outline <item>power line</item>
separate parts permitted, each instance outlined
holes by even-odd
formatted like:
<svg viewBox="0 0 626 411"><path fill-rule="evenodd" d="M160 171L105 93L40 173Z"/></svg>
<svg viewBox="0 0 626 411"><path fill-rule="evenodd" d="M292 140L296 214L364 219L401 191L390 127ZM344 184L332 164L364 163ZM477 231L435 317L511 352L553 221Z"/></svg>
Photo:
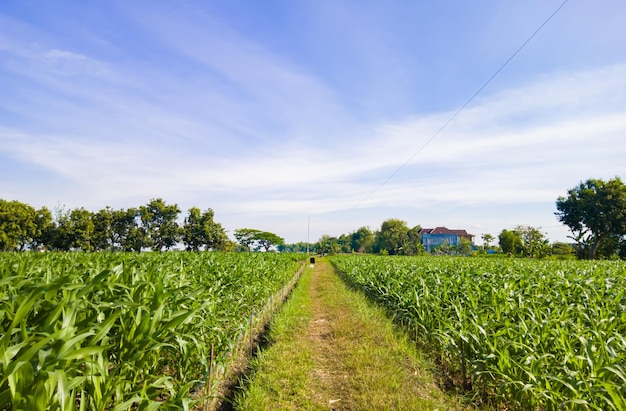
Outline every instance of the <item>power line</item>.
<svg viewBox="0 0 626 411"><path fill-rule="evenodd" d="M427 140L402 164L375 189L345 213L349 212L355 209L377 192L384 186L406 166L454 120L491 82L519 53L543 28L565 5L570 0L564 0L555 10L521 45L487 80L438 130Z"/></svg>

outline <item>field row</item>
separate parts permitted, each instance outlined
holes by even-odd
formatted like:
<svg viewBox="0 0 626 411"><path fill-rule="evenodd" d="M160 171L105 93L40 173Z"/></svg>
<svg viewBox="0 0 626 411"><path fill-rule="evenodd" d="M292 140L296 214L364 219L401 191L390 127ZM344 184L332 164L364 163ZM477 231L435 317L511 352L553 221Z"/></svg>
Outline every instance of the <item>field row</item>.
<svg viewBox="0 0 626 411"><path fill-rule="evenodd" d="M202 385L210 375L219 374L235 345L249 329L251 316L262 311L269 301L293 276L299 266L292 255L271 254L171 253L120 254L112 253L5 253L0 256L0 323L4 332L0 339L0 408L39 410L57 409L118 410L189 409L199 402L206 391Z"/></svg>
<svg viewBox="0 0 626 411"><path fill-rule="evenodd" d="M399 322L408 328L419 343L434 350L444 367L451 371L456 384L474 393L474 401L503 404L525 410L587 409L600 410L626 410L626 266L623 262L539 261L529 260L417 257L402 258L369 256L334 256L332 262L350 283L387 308Z"/></svg>

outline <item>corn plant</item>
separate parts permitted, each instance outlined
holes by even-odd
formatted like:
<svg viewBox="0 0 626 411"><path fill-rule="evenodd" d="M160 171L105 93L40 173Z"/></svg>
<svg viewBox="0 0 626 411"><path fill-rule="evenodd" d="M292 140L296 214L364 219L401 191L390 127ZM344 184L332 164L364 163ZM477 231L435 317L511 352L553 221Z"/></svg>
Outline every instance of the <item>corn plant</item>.
<svg viewBox="0 0 626 411"><path fill-rule="evenodd" d="M485 402L500 403L522 410L626 410L626 266L623 262L545 261L510 259L446 258L426 257L404 258L369 256L336 256L331 260L348 281L388 309L400 323L404 324L418 341L436 351L442 363L454 372L460 385L475 392L476 397Z"/></svg>
<svg viewBox="0 0 626 411"><path fill-rule="evenodd" d="M0 409L61 410L189 409L203 399L199 388L214 367L224 367L229 352L245 329L251 311L260 309L294 275L297 265L292 257L278 254L172 253L135 254L79 253L0 253L0 321L3 333L0 337Z"/></svg>

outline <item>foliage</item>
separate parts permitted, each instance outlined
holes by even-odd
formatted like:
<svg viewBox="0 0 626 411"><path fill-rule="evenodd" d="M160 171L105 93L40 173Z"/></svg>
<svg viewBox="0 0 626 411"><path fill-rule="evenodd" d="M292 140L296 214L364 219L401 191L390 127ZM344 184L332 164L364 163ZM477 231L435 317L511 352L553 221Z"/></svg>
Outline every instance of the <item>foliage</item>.
<svg viewBox="0 0 626 411"><path fill-rule="evenodd" d="M548 241L543 233L537 228L529 226L523 226L519 225L514 230L521 242L521 247L520 251L523 256L530 257L542 258L549 254L550 248Z"/></svg>
<svg viewBox="0 0 626 411"><path fill-rule="evenodd" d="M56 209L55 216L46 208L36 210L31 206L15 201L0 200L0 251L23 251L29 249L34 250L42 247L52 250L68 251L72 250L91 251L140 251L150 248L156 251L168 250L182 240L189 251L202 249L227 250L233 248L221 224L215 222L213 210L209 209L203 212L192 206L181 228L177 221L180 210L176 204L167 205L162 199L158 198L141 207L118 210L106 207L94 213L81 207L69 210L60 206Z"/></svg>
<svg viewBox="0 0 626 411"><path fill-rule="evenodd" d="M462 237L463 238L460 238L459 242L456 248L456 253L459 255L466 256L470 256L472 253L472 246L471 241L466 238Z"/></svg>
<svg viewBox="0 0 626 411"><path fill-rule="evenodd" d="M17 251L22 250L29 244L33 242L37 234L36 213L34 208L18 201L8 201L0 199L0 250L3 251L13 250Z"/></svg>
<svg viewBox="0 0 626 411"><path fill-rule="evenodd" d="M568 226L572 233L572 237L578 245L579 257L593 259L597 257L597 252L603 242L609 241L613 236L613 241L617 240L611 250L603 250L603 256L609 256L617 251L620 243L626 234L626 187L619 177L606 182L600 179L590 179L569 190L567 196L558 198L556 204L557 212L555 213L560 222Z"/></svg>
<svg viewBox="0 0 626 411"><path fill-rule="evenodd" d="M560 242L556 242L551 245L552 249L551 254L554 256L560 256L564 257L573 256L574 252L574 249L571 244Z"/></svg>
<svg viewBox="0 0 626 411"><path fill-rule="evenodd" d="M93 250L109 250L113 249L114 243L114 239L112 227L113 225L113 211L109 206L91 215L91 219L94 226L94 230L91 236L91 242Z"/></svg>
<svg viewBox="0 0 626 411"><path fill-rule="evenodd" d="M234 235L240 245L249 251L253 249L258 250L261 248L265 249L266 253L273 246L279 246L284 244L284 239L273 233L249 228L236 229Z"/></svg>
<svg viewBox="0 0 626 411"><path fill-rule="evenodd" d="M249 328L246 324L253 311L261 311L270 298L294 275L297 265L290 255L269 254L175 253L124 253L0 253L0 323L4 332L0 338L0 409L23 409L34 410L61 409L120 410L191 409L199 392L193 393L212 371L224 368L228 354L238 339Z"/></svg>
<svg viewBox="0 0 626 411"><path fill-rule="evenodd" d="M385 250L389 255L400 254L408 242L408 234L409 228L405 221L397 219L388 219L382 223L381 228L376 237L376 248L379 250Z"/></svg>
<svg viewBox="0 0 626 411"><path fill-rule="evenodd" d="M393 218L384 221L381 226L381 229L376 233L374 251L375 252L391 255L415 255L424 251L421 245L420 238L418 234L421 228L419 225L410 229L405 221Z"/></svg>
<svg viewBox="0 0 626 411"><path fill-rule="evenodd" d="M340 239L327 235L323 235L319 240L316 247L319 253L323 254L327 254L334 255L342 252L342 251L346 252L350 252L352 250L345 250L340 242ZM345 244L345 240L341 242Z"/></svg>
<svg viewBox="0 0 626 411"><path fill-rule="evenodd" d="M234 235L238 243L248 251L252 251L252 246L256 240L255 238L257 234L261 232L260 230L248 228L235 229Z"/></svg>
<svg viewBox="0 0 626 411"><path fill-rule="evenodd" d="M316 243L311 244L304 242L298 242L293 244L282 244L277 247L278 251L282 252L297 253L308 253L306 252L314 253L318 252Z"/></svg>
<svg viewBox="0 0 626 411"><path fill-rule="evenodd" d="M278 246L284 244L284 239L273 233L269 232L259 232L255 237L258 244L264 248L267 253L272 246Z"/></svg>
<svg viewBox="0 0 626 411"><path fill-rule="evenodd" d="M174 246L179 239L180 229L176 221L180 212L179 208L176 204L168 205L160 198L156 198L151 200L147 205L140 207L140 216L143 228L149 239L149 243L154 251L161 251L165 248L166 250Z"/></svg>
<svg viewBox="0 0 626 411"><path fill-rule="evenodd" d="M95 227L89 211L83 208L78 208L71 210L65 210L61 208L57 210L56 222L56 226L52 236L52 240L49 245L54 250L68 251L74 250L93 251L93 245L91 240L94 233Z"/></svg>
<svg viewBox="0 0 626 411"><path fill-rule="evenodd" d="M199 251L202 246L206 250L213 249L222 249L228 239L222 226L214 221L214 212L210 208L203 212L198 207L192 207L188 212L188 216L184 219L184 224L181 231L182 235L181 238L187 250L194 251Z"/></svg>
<svg viewBox="0 0 626 411"><path fill-rule="evenodd" d="M387 308L401 324L407 327L419 342L434 349L445 366L458 376L459 385L475 392L475 397L488 404L495 398L500 404L494 404L498 409L543 410L577 409L586 410L626 410L626 266L623 262L543 261L524 259L472 259L423 257L402 259L372 256L335 256L331 260L350 283Z"/></svg>
<svg viewBox="0 0 626 411"><path fill-rule="evenodd" d="M518 233L514 231L504 229L498 236L499 242L500 247L503 253L508 254L516 254L521 253L523 246L522 240Z"/></svg>
<svg viewBox="0 0 626 411"><path fill-rule="evenodd" d="M491 234L487 233L483 234L482 234L481 238L482 238L485 250L489 250L493 241L495 241L495 237Z"/></svg>
<svg viewBox="0 0 626 411"><path fill-rule="evenodd" d="M375 240L373 232L368 227L364 226L361 227L350 235L350 241L352 250L361 253L368 253L372 252Z"/></svg>

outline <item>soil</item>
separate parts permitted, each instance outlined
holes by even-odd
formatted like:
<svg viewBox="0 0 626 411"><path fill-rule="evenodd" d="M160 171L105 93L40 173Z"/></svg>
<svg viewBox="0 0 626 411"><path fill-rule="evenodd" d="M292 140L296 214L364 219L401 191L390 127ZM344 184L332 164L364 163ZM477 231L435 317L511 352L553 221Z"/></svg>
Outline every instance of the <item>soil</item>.
<svg viewBox="0 0 626 411"><path fill-rule="evenodd" d="M349 377L349 371L343 368L339 349L336 343L332 326L335 319L342 315L342 307L338 306L332 308L323 302L323 294L329 292L328 287L323 285L320 278L326 275L328 268L321 264L317 264L311 282L310 294L314 316L308 328L307 337L317 348L313 356L316 366L312 380L318 382L312 388L311 394L316 403L328 403L330 410L351 408L349 392L346 388L346 382Z"/></svg>

